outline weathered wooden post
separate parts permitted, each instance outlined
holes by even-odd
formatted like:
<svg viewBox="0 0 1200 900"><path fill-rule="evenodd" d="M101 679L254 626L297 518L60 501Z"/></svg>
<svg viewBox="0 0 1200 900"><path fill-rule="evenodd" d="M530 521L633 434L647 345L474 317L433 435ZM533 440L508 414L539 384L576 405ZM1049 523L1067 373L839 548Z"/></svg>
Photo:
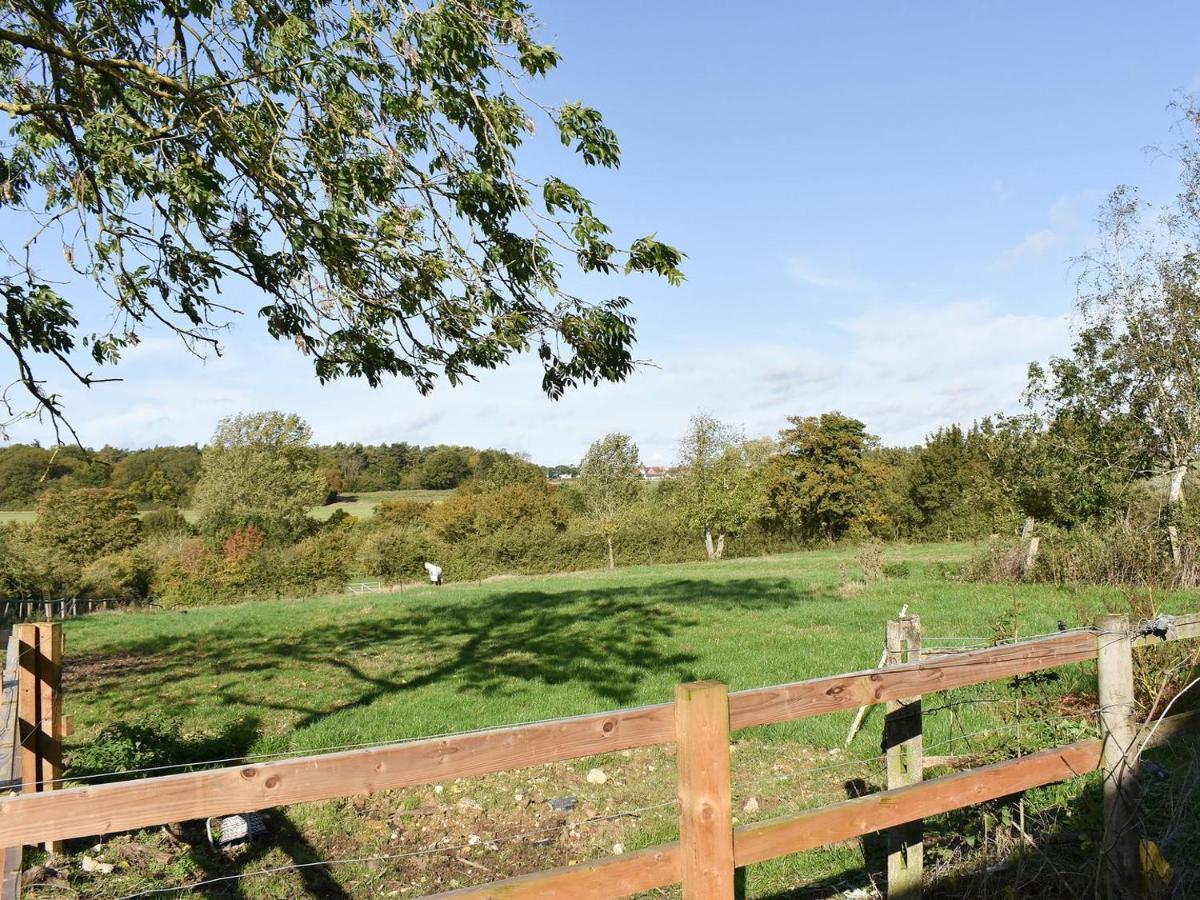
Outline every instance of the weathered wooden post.
<svg viewBox="0 0 1200 900"><path fill-rule="evenodd" d="M22 794L58 789L62 772L62 740L65 724L62 712L61 679L63 648L62 626L58 623L24 624L18 627L18 731L21 748L21 768ZM58 852L62 842L53 841L45 844L47 852Z"/></svg>
<svg viewBox="0 0 1200 900"><path fill-rule="evenodd" d="M1122 900L1140 895L1140 801L1136 778L1136 726L1130 625L1127 615L1104 615L1097 620L1099 713L1102 744L1101 769L1103 776L1104 833L1101 847L1103 891L1108 900Z"/></svg>
<svg viewBox="0 0 1200 900"><path fill-rule="evenodd" d="M729 743L729 713L727 687L716 680L677 685L675 696L675 709L683 896L685 900L734 900L734 870Z"/></svg>
<svg viewBox="0 0 1200 900"><path fill-rule="evenodd" d="M889 790L920 782L923 778L923 749L921 696L887 702L883 743L887 765L887 786ZM921 896L923 881L923 823L919 819L887 830L887 887L889 900L915 900ZM887 666L920 661L922 642L919 616L905 616L888 622L886 632Z"/></svg>

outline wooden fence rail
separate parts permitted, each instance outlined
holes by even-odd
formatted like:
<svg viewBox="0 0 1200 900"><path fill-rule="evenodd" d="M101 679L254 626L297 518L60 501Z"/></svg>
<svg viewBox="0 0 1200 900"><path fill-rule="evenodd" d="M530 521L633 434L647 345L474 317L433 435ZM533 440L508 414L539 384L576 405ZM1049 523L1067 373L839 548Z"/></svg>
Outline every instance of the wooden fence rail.
<svg viewBox="0 0 1200 900"><path fill-rule="evenodd" d="M168 823L432 783L640 747L678 743L683 846L677 843L456 892L453 896L496 897L616 897L686 879L687 897L727 897L732 868L876 831L1095 770L1106 760L1104 748L1112 734L990 766L899 787L784 819L732 830L732 864L718 833L728 834L728 731L784 722L890 701L909 702L923 695L1093 659L1107 647L1099 629L1080 629L950 656L917 659L888 667L727 694L722 684L683 685L672 703L333 753L44 792L28 792L0 800L0 847L105 834ZM1122 649L1200 636L1200 615L1175 618L1152 633L1131 636L1126 622ZM1186 721L1180 716L1161 726L1155 737L1173 735Z"/></svg>

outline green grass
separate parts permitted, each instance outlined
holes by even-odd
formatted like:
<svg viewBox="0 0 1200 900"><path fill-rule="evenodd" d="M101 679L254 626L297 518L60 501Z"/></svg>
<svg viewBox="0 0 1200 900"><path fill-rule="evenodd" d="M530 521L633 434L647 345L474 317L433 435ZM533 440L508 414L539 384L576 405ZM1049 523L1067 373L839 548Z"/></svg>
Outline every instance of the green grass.
<svg viewBox="0 0 1200 900"><path fill-rule="evenodd" d="M158 710L181 718L200 758L318 749L457 731L670 700L679 682L715 677L739 689L870 668L878 661L884 624L905 602L920 617L930 645L942 638L992 638L998 619L1015 609L1023 636L1054 631L1059 620L1079 625L1104 608L1121 608L1125 600L1119 590L965 584L945 577L937 564L961 561L973 551L969 544L889 546L886 562L909 561L911 574L863 585L852 548L760 558L502 579L381 595L248 603L232 607L102 614L67 622L66 712L75 716L74 747L91 742L102 727ZM315 858L349 857L530 827L512 810L514 794L548 797L573 792L586 800L583 816L671 799L674 764L668 751L648 750L451 784L442 796L427 788L293 808L276 822L291 831L281 850L226 866L252 868L285 863L299 852ZM838 800L852 774L878 786L878 764L827 773L831 748L842 748L852 711L737 733L735 783L788 773L806 778L737 790L738 807L753 790L767 816ZM676 822L668 810L585 832L583 839L529 856L503 849L486 858L489 875L447 861L443 869L350 866L332 873L344 896L378 896L404 884L409 896L607 853L616 839L633 848L672 838ZM964 702L951 719L941 694L926 698L926 752L978 749L978 739L961 739L990 729L1008 752L1013 694L1003 683L955 692ZM852 844L776 861L752 869L750 896L771 896L802 881L862 876L863 852ZM1084 664L1059 670L1062 679L1030 688L1029 717L1054 716L1058 695L1094 691L1094 667ZM238 897L293 896L305 889L333 897L333 883L313 887L287 875L242 883ZM1088 733L1087 720L1067 719L1024 729L1024 749L1067 742ZM868 758L879 751L881 715L874 714L849 753ZM481 823L455 811L456 799L471 794L495 817ZM440 809L437 815L396 824L397 806ZM601 789L585 784L583 774L600 764L615 777ZM1200 608L1195 593L1168 597L1168 612ZM193 869L154 876L177 884L200 874ZM145 886L123 878L111 890Z"/></svg>
<svg viewBox="0 0 1200 900"><path fill-rule="evenodd" d="M377 505L384 500L403 499L412 501L436 503L444 501L451 491L414 489L389 491L361 492L349 494L337 503L314 507L309 511L309 515L320 521L328 519L337 510L341 509L354 516L364 518L372 516ZM37 515L34 510L0 510L0 524L11 522L31 523ZM190 521L194 522L196 517L191 510L184 510L184 516Z"/></svg>
<svg viewBox="0 0 1200 900"><path fill-rule="evenodd" d="M1112 590L1073 591L1044 585L1006 586L963 584L929 573L934 561L962 559L970 550L965 544L891 547L887 559L914 561L914 574L848 590L840 586L858 574L852 551L823 551L744 560L645 567L411 589L397 594L258 602L229 607L103 615L67 623L69 653L90 676L71 680L67 702L84 738L102 723L137 714L149 703L182 716L193 726L255 735L241 750L259 752L408 737L669 700L678 682L716 677L735 690L872 667L878 660L884 622L907 603L932 641L940 637L990 638L995 620L1020 600L1020 629L1025 635L1053 631L1059 618L1075 625L1120 595ZM807 720L793 727L813 744L835 746L845 731L848 714Z"/></svg>
<svg viewBox="0 0 1200 900"><path fill-rule="evenodd" d="M382 501L399 499L417 502L440 503L453 491L439 490L415 490L406 490L349 493L346 498L336 503L314 508L309 513L312 517L322 521L329 518L336 510L343 509L349 514L363 518L372 516L377 505Z"/></svg>

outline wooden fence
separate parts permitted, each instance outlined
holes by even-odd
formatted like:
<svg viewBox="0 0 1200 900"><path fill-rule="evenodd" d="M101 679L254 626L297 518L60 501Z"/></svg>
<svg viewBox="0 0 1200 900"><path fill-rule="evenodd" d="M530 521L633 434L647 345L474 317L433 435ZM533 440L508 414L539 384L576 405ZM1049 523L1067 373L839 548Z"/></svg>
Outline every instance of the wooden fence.
<svg viewBox="0 0 1200 900"><path fill-rule="evenodd" d="M1200 615L1158 621L1156 630L1132 629L1124 617L1104 617L1097 626L953 655L921 656L918 633L897 622L891 635L907 643L908 659L883 668L731 693L719 681L681 685L670 703L347 751L42 792L43 784L26 782L19 796L0 799L0 847L101 835L168 823L427 784L640 747L677 744L680 841L439 895L460 898L612 898L683 882L684 898L732 898L735 868L875 832L908 826L921 819L1102 769L1105 773L1104 879L1110 898L1134 895L1139 882L1134 796L1129 787L1137 756L1152 736L1157 744L1191 727L1194 716L1174 716L1140 732L1132 719L1132 649L1200 635ZM1089 660L1098 660L1101 736L925 781L918 756L896 770L904 785L795 815L733 828L730 809L729 732L878 704L891 705L885 735L903 759L905 742L913 740L914 705L923 695ZM906 898L919 896L912 879L918 835L906 829L892 847Z"/></svg>
<svg viewBox="0 0 1200 900"><path fill-rule="evenodd" d="M119 602L111 599L63 598L55 600L39 600L23 598L0 598L0 620L30 621L36 619L51 621L66 619L116 606Z"/></svg>

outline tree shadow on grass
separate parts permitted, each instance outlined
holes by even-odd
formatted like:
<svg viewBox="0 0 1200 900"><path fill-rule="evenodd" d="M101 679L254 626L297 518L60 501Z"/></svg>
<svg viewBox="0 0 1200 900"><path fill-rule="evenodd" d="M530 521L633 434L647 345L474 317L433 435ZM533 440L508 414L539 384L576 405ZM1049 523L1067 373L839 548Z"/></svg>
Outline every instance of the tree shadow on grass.
<svg viewBox="0 0 1200 900"><path fill-rule="evenodd" d="M160 691L176 682L217 675L238 675L232 683L208 687L227 706L254 710L273 709L299 715L290 728L305 729L342 710L369 705L389 695L408 693L434 685L450 686L456 694L484 698L516 696L532 684L584 686L616 707L632 702L645 678L669 672L679 681L693 680L699 655L670 641L711 611L755 611L796 606L819 596L786 578L741 578L725 580L682 579L649 585L575 590L498 590L478 599L461 597L440 606L436 592L426 592L417 599L372 600L372 616L355 615L342 622L306 624L300 603L281 612L279 629L244 621L242 609L198 640L194 634L163 634L131 640L122 647L118 666L113 656L66 661L67 693L109 690L105 702L120 715L137 709L137 701L119 680L136 676L139 696L159 692L159 704L173 709ZM304 691L287 691L282 699L257 682L295 676L297 672L337 687L343 698L326 706L304 701ZM361 613L356 599L346 598L348 612ZM181 700L173 711L185 713L190 700Z"/></svg>

